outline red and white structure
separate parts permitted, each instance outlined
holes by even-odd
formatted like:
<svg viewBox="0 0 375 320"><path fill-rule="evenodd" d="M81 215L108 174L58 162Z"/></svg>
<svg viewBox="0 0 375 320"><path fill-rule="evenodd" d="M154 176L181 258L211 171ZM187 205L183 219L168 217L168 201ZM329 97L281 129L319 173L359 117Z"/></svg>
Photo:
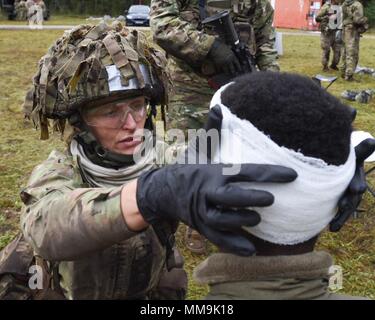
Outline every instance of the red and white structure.
<svg viewBox="0 0 375 320"><path fill-rule="evenodd" d="M321 7L324 1L320 0L269 0L275 9L274 26L278 28L287 28L294 29L309 30L313 31L318 30L318 25L315 20L315 18Z"/></svg>

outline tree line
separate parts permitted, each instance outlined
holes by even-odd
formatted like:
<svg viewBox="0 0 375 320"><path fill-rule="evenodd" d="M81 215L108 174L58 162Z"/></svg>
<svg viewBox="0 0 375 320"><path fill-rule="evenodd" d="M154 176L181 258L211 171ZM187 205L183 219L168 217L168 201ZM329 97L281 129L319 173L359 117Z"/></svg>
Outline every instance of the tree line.
<svg viewBox="0 0 375 320"><path fill-rule="evenodd" d="M86 15L91 15L100 16L105 15L118 16L123 14L125 10L129 8L133 4L149 4L151 0L44 0L52 15L55 14L63 14Z"/></svg>
<svg viewBox="0 0 375 320"><path fill-rule="evenodd" d="M49 8L52 14L66 14L89 15L103 15L108 14L112 16L117 16L123 14L125 9L128 9L130 5L135 4L150 4L150 0L44 0L46 4ZM368 17L371 25L375 27L375 0L359 0L364 4L366 16Z"/></svg>
<svg viewBox="0 0 375 320"><path fill-rule="evenodd" d="M375 27L375 1L373 0L364 0L362 1L365 6L365 15L368 17L370 25L373 27Z"/></svg>

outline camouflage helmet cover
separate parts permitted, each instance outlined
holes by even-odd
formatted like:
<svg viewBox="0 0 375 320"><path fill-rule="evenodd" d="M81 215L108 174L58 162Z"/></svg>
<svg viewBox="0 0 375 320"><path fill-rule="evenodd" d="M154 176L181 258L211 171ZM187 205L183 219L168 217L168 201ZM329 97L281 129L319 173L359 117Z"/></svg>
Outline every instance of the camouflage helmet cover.
<svg viewBox="0 0 375 320"><path fill-rule="evenodd" d="M131 32L119 23L111 27L104 23L96 26L88 25L80 25L67 32L53 44L39 62L39 69L33 80L33 86L26 96L23 108L25 115L33 120L35 126L41 128L41 139L48 139L48 119L54 119L54 129L63 133L65 125L65 119L88 102L112 96L120 98L142 93L156 104L167 104L168 78L165 72L166 60L164 54L149 45L145 35L135 30ZM117 71L119 84L115 90L110 85L113 70ZM108 71L112 69L112 74Z"/></svg>

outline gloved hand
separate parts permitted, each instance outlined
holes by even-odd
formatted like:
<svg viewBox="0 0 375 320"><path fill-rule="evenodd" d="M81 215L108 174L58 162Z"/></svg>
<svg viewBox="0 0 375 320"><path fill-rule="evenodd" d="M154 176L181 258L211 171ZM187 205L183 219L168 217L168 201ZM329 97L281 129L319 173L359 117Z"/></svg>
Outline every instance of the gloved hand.
<svg viewBox="0 0 375 320"><path fill-rule="evenodd" d="M348 187L344 194L339 201L338 206L338 211L335 217L330 224L330 231L335 232L339 231L352 214L353 215L361 201L363 195L367 188L367 185L364 170L364 160L372 154L375 150L375 139L366 139L359 144L355 149L356 157L356 169L355 174Z"/></svg>
<svg viewBox="0 0 375 320"><path fill-rule="evenodd" d="M154 225L164 220L181 221L193 228L212 242L227 251L241 255L252 255L255 251L253 244L239 232L242 226L256 226L260 221L260 216L256 211L245 209L247 207L260 207L272 205L274 199L273 195L268 192L259 190L245 190L232 184L233 182L246 181L286 183L293 181L298 176L294 170L279 166L251 164L242 164L240 172L235 175L223 175L224 164L210 164L206 165L201 163L210 163L211 154L210 150L214 151L221 141L209 141L207 150L198 150L198 157L194 157L200 138L207 138L199 135L196 142L189 145L188 154L194 156L190 159L199 159L198 164L169 166L143 174L138 178L137 195L137 202L140 212L146 221ZM220 137L222 115L221 110L219 106L210 109L205 130L217 129Z"/></svg>
<svg viewBox="0 0 375 320"><path fill-rule="evenodd" d="M216 39L213 44L207 56L214 61L213 62L216 68L223 71L226 75L234 76L241 71L241 66L236 56L233 52L230 47L220 41L220 40Z"/></svg>
<svg viewBox="0 0 375 320"><path fill-rule="evenodd" d="M272 205L274 198L269 192L258 190L246 190L230 183L245 181L250 182L289 182L294 180L297 176L296 172L290 169L278 166L251 164L242 164L239 173L234 175L223 175L224 164L190 164L184 165L176 164L143 173L138 179L136 197L139 210L144 219L152 225L156 225L162 221L180 221L193 228L216 245L230 252L241 255L252 255L255 251L254 246L245 238L235 231L244 226L254 226L260 222L260 215L256 212L244 208L248 207L260 207Z"/></svg>

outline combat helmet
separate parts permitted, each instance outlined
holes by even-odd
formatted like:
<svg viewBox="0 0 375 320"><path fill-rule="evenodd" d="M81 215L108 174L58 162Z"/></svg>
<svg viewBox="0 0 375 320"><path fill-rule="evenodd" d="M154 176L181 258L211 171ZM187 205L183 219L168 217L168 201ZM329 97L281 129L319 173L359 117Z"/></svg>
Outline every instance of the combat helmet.
<svg viewBox="0 0 375 320"><path fill-rule="evenodd" d="M40 59L38 71L33 79L33 85L26 95L25 102L23 107L26 117L32 119L35 127L41 129L41 139L48 139L50 126L55 131L63 133L67 119L71 125L80 129L77 139L91 159L95 163L109 167L118 167L127 162L126 156L115 154L103 149L80 117L79 111L89 102L112 99L124 99L142 95L146 97L151 107L146 123L147 127L152 125L151 117L156 114L156 105L167 105L167 97L169 80L165 72L166 60L164 54L149 44L144 34L135 30L130 31L118 23L111 26L102 23L96 26L88 25L80 25L67 32L51 46L46 55Z"/></svg>

